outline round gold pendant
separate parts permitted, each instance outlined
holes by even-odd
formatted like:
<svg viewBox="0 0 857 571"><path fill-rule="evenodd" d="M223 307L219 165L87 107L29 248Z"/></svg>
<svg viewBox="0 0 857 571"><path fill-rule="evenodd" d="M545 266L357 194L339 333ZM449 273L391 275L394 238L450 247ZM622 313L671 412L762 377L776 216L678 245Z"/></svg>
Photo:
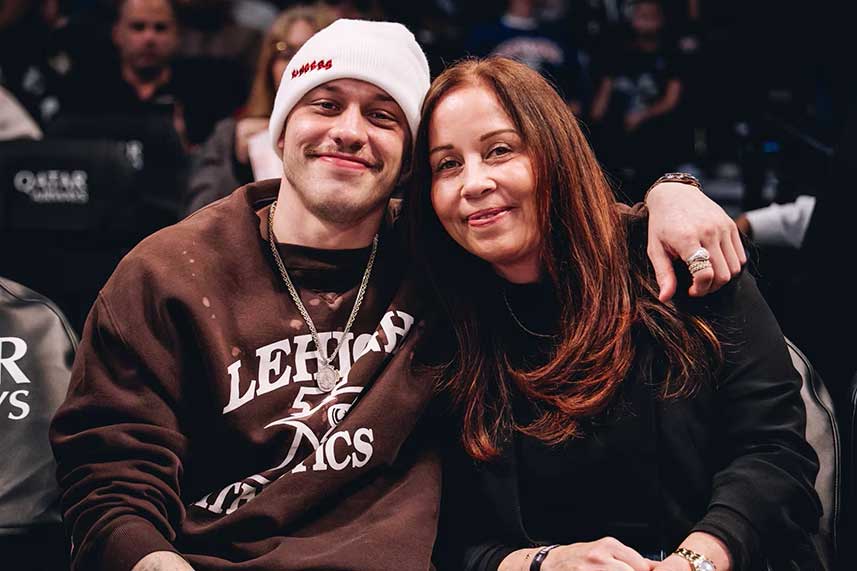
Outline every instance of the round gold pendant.
<svg viewBox="0 0 857 571"><path fill-rule="evenodd" d="M319 370L315 375L316 382L319 389L325 392L331 392L340 378L340 374L337 369L330 365L322 365Z"/></svg>

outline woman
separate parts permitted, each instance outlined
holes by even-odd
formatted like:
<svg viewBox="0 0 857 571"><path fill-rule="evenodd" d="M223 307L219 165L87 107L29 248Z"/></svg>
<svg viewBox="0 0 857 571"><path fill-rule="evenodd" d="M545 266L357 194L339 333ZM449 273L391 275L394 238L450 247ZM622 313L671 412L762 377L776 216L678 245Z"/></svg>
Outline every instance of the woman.
<svg viewBox="0 0 857 571"><path fill-rule="evenodd" d="M333 14L321 5L309 6L296 6L283 11L272 24L261 48L256 71L248 99L239 119L229 118L221 120L195 159L190 179L187 214L231 193L235 189L254 180L247 143L251 137L266 130L273 105L275 95L283 73L293 55L313 34L333 21Z"/></svg>
<svg viewBox="0 0 857 571"><path fill-rule="evenodd" d="M819 567L808 536L821 510L813 488L817 460L803 437L805 419L798 386L780 330L747 273L701 301L684 297L665 304L657 300L657 286L645 253L645 225L639 218L623 217L612 206L613 196L576 122L549 84L522 64L500 58L460 62L437 77L426 97L417 145L416 180L432 183L410 188L408 216L413 246L456 336L445 353L421 357L434 365L458 420L452 425L464 454L450 460L444 488L446 518L442 524L439 548L440 569L684 571L758 569L763 561L797 561L801 570ZM423 349L435 353L442 342L439 335Z"/></svg>

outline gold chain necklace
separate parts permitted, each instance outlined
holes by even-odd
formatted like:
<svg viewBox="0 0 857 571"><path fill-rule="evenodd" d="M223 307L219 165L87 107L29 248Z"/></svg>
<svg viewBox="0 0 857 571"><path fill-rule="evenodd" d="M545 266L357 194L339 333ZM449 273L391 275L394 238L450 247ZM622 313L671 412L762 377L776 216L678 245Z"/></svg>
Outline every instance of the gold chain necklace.
<svg viewBox="0 0 857 571"><path fill-rule="evenodd" d="M309 329L319 355L320 365L318 371L314 376L319 389L325 392L331 392L341 378L341 372L333 366L325 348L320 341L318 333L313 321L301 300L296 289L291 280L276 246L276 241L273 227L274 213L278 201L274 201L270 207L268 219L268 228L269 242L276 265L292 299L297 307ZM336 355L352 326L364 298L376 255L378 244L378 234L373 237L372 249L357 295L356 300L341 336L332 354Z"/></svg>
<svg viewBox="0 0 857 571"><path fill-rule="evenodd" d="M533 331L524 325L514 312L508 299L505 288L503 289L503 298L507 309L514 322L525 332L534 337L546 339L551 339L555 337L555 335L546 334Z"/></svg>

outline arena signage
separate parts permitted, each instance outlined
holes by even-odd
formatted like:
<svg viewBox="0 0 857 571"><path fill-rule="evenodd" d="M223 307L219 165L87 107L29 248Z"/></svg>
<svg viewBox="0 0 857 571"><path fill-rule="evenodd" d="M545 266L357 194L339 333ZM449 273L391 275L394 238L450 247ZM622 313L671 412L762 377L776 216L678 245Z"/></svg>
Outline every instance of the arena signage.
<svg viewBox="0 0 857 571"><path fill-rule="evenodd" d="M40 204L89 204L88 176L86 171L80 170L49 170L39 171L21 170L14 174L13 186L17 191L27 195L32 202Z"/></svg>

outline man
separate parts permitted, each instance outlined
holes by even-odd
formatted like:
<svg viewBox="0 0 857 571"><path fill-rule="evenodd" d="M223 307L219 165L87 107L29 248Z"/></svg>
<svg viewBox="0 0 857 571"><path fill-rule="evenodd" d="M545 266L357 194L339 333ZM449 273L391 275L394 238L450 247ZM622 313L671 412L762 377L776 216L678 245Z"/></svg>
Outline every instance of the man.
<svg viewBox="0 0 857 571"><path fill-rule="evenodd" d="M180 40L175 0L122 0L117 2L111 34L117 62L105 70L103 64L82 70L73 78L62 113L62 118L113 116L123 118L144 118L148 121L157 118L169 122L185 146L203 142L216 121L232 112L243 100L245 93L238 87L244 83L240 65L233 62L207 60L199 58L193 60L181 59L177 56Z"/></svg>
<svg viewBox="0 0 857 571"><path fill-rule="evenodd" d="M123 0L116 3L116 10L111 35L116 51L117 66L105 74L104 68L84 70L86 80L94 81L97 89L90 83L72 91L69 103L71 113L99 113L129 115L170 108L178 99L175 71L173 65L179 42L179 36L174 5L170 0Z"/></svg>
<svg viewBox="0 0 857 571"><path fill-rule="evenodd" d="M505 11L498 21L475 28L466 41L467 51L479 56L499 55L516 59L545 75L553 81L576 115L581 109L581 101L585 98L586 82L576 47L566 42L567 30L559 30L539 18L537 2L531 0L508 0Z"/></svg>
<svg viewBox="0 0 857 571"><path fill-rule="evenodd" d="M663 10L660 0L637 0L631 4L628 37L616 43L617 47L607 63L605 73L594 95L590 113L597 137L596 150L609 167L621 171L626 186L623 190L634 200L638 200L651 178L677 162L680 149L673 143L679 139L675 115L681 98L682 84L667 37Z"/></svg>
<svg viewBox="0 0 857 571"><path fill-rule="evenodd" d="M51 427L65 514L74 541L73 569L166 570L430 569L439 498L439 461L417 421L431 397L432 383L411 374L410 355L421 334L422 299L405 273L407 264L385 217L388 198L401 177L418 126L420 106L429 84L429 65L411 33L396 23L339 20L312 37L291 60L279 88L270 125L272 141L284 160L283 179L251 184L147 239L122 261L96 301L85 328L67 400ZM702 196L692 189L663 187L651 198L696 209ZM674 244L671 249L691 253L697 243ZM701 272L711 281L715 268Z"/></svg>
<svg viewBox="0 0 857 571"><path fill-rule="evenodd" d="M171 78L170 64L178 45L178 32L172 5L168 2L160 0L127 0L119 4L118 18L113 27L112 34L120 59L121 76L136 93L140 101L150 100L157 90L167 84Z"/></svg>

